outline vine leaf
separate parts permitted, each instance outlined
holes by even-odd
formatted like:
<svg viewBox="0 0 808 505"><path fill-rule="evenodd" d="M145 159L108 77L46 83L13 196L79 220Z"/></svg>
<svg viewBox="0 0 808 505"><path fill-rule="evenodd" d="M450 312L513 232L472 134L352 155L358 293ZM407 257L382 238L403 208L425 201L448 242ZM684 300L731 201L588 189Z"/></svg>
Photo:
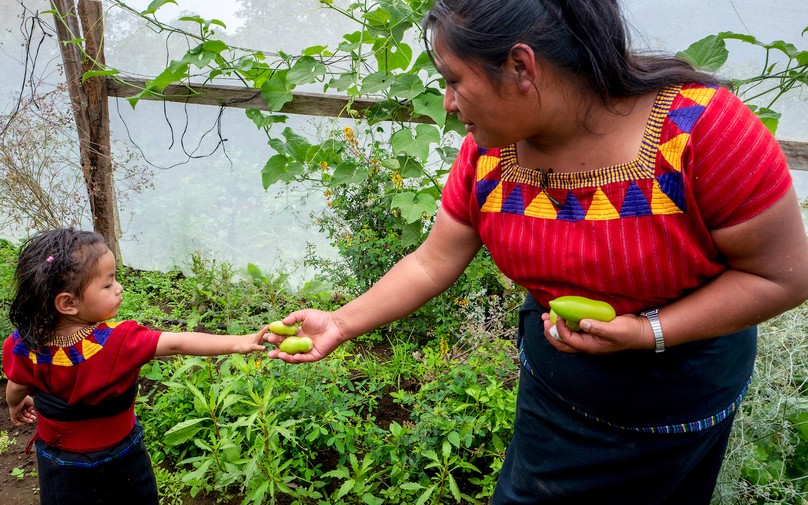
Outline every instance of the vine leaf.
<svg viewBox="0 0 808 505"><path fill-rule="evenodd" d="M419 95L412 100L414 113L427 116L434 120L437 125L441 128L445 126L447 114L443 104L444 99L442 95L432 90L429 90Z"/></svg>
<svg viewBox="0 0 808 505"><path fill-rule="evenodd" d="M714 72L721 68L726 62L729 54L723 37L715 35L710 35L690 45L686 50L678 52L676 56L681 58L698 68L710 72Z"/></svg>
<svg viewBox="0 0 808 505"><path fill-rule="evenodd" d="M261 95L267 102L269 110L273 112L280 110L284 104L293 100L293 95L291 92L292 87L287 80L287 70L279 70L274 72L270 78L261 85Z"/></svg>
<svg viewBox="0 0 808 505"><path fill-rule="evenodd" d="M421 220L424 214L431 215L437 210L437 206L435 198L431 195L427 193L402 192L395 195L391 202L391 208L399 208L403 219L408 223L413 223Z"/></svg>

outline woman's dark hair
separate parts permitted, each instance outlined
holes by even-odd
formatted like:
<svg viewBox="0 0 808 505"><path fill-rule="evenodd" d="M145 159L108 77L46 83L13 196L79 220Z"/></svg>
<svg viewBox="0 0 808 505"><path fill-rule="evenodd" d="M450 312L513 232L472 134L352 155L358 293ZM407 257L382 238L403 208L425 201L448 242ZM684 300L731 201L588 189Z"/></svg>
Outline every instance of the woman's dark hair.
<svg viewBox="0 0 808 505"><path fill-rule="evenodd" d="M437 0L424 21L424 30L432 33L426 39L426 49L431 55L430 38L436 36L455 56L480 63L492 80L501 79L501 68L515 43L528 44L538 56L578 82L608 106L613 99L637 96L671 85L693 82L719 84L715 77L695 70L689 63L671 56L635 54L631 51L626 25L617 0Z"/></svg>
<svg viewBox="0 0 808 505"><path fill-rule="evenodd" d="M53 301L59 293L67 292L80 297L84 289L95 274L97 261L108 249L104 238L98 233L65 228L41 231L34 235L24 242L19 254L15 274L15 294L10 307L9 318L18 331L25 344L32 350L38 350L52 334L58 315Z"/></svg>

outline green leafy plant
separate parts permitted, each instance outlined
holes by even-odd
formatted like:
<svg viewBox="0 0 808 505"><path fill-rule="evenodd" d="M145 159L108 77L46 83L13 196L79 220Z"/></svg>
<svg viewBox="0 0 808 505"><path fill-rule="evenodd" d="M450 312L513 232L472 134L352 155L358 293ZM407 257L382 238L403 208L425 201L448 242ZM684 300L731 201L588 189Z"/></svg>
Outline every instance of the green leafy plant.
<svg viewBox="0 0 808 505"><path fill-rule="evenodd" d="M723 68L729 57L727 41L733 41L758 47L764 51L761 70L747 77L732 77L732 89L743 99L770 130L776 132L781 114L774 110L775 103L789 91L808 85L808 50L798 49L794 44L780 40L769 43L762 42L753 36L726 31L714 35L710 35L694 43L677 55L701 69L712 72L718 72ZM758 101L762 101L764 105L754 105ZM801 34L808 32L808 26Z"/></svg>

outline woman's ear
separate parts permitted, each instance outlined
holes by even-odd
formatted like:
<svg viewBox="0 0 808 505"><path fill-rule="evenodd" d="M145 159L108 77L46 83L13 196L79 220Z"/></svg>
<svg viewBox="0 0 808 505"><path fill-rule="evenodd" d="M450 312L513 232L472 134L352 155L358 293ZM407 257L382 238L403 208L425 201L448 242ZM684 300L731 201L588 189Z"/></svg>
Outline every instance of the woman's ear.
<svg viewBox="0 0 808 505"><path fill-rule="evenodd" d="M78 310L77 303L78 301L73 294L66 292L62 292L55 296L54 302L55 308L60 314L69 315L75 315Z"/></svg>
<svg viewBox="0 0 808 505"><path fill-rule="evenodd" d="M531 90L535 90L539 69L536 59L535 53L529 45L522 43L518 43L513 46L510 51L507 64L509 68L516 76L516 83L519 90L525 92Z"/></svg>

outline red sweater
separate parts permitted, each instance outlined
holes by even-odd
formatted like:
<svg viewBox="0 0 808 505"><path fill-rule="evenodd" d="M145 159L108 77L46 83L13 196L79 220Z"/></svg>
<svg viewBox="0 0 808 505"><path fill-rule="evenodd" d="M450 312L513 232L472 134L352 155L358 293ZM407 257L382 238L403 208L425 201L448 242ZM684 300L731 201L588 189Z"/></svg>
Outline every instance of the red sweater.
<svg viewBox="0 0 808 505"><path fill-rule="evenodd" d="M486 150L478 147L470 135L465 139L443 191L442 206L455 220L475 228L501 271L529 291L546 308L550 299L563 295L579 295L610 302L619 314L638 311L676 300L727 269L711 238L711 230L735 225L767 209L784 195L792 183L784 154L774 137L741 101L724 88L688 85L668 88L659 93L646 127L640 154L631 162L580 173L552 173L543 177L542 171L518 166L515 146Z"/></svg>

